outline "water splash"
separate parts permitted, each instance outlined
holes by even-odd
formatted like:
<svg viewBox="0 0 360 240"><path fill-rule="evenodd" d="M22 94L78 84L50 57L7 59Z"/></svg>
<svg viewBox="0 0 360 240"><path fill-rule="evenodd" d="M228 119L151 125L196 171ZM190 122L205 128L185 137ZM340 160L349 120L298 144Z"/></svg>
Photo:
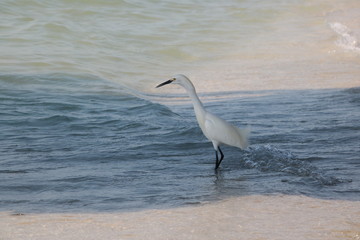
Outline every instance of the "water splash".
<svg viewBox="0 0 360 240"><path fill-rule="evenodd" d="M249 148L244 157L245 167L258 169L263 172L282 172L287 174L304 178L309 178L315 181L321 185L331 186L340 183L347 182L351 182L351 180L340 179L333 176L329 176L324 172L319 169L310 163L303 160L299 160L294 154L288 151L284 151L270 145L256 146L256 145Z"/></svg>

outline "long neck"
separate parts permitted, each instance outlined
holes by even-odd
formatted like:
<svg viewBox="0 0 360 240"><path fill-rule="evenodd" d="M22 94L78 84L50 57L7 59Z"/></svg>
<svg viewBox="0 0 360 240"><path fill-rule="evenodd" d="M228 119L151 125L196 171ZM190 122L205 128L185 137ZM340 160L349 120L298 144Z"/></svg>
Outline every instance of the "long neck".
<svg viewBox="0 0 360 240"><path fill-rule="evenodd" d="M195 87L190 89L186 89L190 97L193 104L194 109L196 117L199 122L201 122L206 121L202 118L204 118L204 114L205 110L202 103L196 93Z"/></svg>

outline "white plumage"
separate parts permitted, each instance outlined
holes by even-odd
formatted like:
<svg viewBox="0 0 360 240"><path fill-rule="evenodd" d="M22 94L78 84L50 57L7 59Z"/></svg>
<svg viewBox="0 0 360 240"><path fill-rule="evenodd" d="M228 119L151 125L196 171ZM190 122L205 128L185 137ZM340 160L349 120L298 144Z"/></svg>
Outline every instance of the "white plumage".
<svg viewBox="0 0 360 240"><path fill-rule="evenodd" d="M220 148L221 144L237 147L241 149L245 149L248 145L248 137L250 132L249 129L240 129L232 125L221 118L205 110L202 103L196 93L195 87L192 83L186 76L179 74L167 81L156 86L159 87L172 83L177 84L185 88L191 99L193 104L196 117L200 127L204 135L211 141L216 152L216 162L215 169L217 169L222 161L224 156ZM221 156L219 160L218 156L218 152L220 152Z"/></svg>

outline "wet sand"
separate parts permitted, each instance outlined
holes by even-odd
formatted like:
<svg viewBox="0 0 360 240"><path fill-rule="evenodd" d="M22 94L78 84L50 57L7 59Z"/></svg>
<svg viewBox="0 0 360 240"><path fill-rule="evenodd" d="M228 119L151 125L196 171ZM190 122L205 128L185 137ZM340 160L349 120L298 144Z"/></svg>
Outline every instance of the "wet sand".
<svg viewBox="0 0 360 240"><path fill-rule="evenodd" d="M228 240L235 239L250 239L254 240L267 239L294 239L298 240L305 239L322 239L326 240L337 239L360 239L360 201L324 200L300 196L251 196L232 198L218 202L200 204L196 206L125 213L100 213L96 214L80 213L54 213L15 215L11 213L0 213L0 240L17 239L141 239L194 239L199 240L224 239Z"/></svg>

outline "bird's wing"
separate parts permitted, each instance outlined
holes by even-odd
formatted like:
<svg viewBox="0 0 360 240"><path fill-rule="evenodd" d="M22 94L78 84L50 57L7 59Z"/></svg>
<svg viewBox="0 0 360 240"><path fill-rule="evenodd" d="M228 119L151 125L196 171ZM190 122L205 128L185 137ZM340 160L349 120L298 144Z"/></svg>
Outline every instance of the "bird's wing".
<svg viewBox="0 0 360 240"><path fill-rule="evenodd" d="M224 144L238 147L242 149L246 148L248 144L247 141L249 131L247 130L240 129L234 126L217 116L210 113L207 113L205 117L205 126L206 136L209 140L218 142L220 144Z"/></svg>

